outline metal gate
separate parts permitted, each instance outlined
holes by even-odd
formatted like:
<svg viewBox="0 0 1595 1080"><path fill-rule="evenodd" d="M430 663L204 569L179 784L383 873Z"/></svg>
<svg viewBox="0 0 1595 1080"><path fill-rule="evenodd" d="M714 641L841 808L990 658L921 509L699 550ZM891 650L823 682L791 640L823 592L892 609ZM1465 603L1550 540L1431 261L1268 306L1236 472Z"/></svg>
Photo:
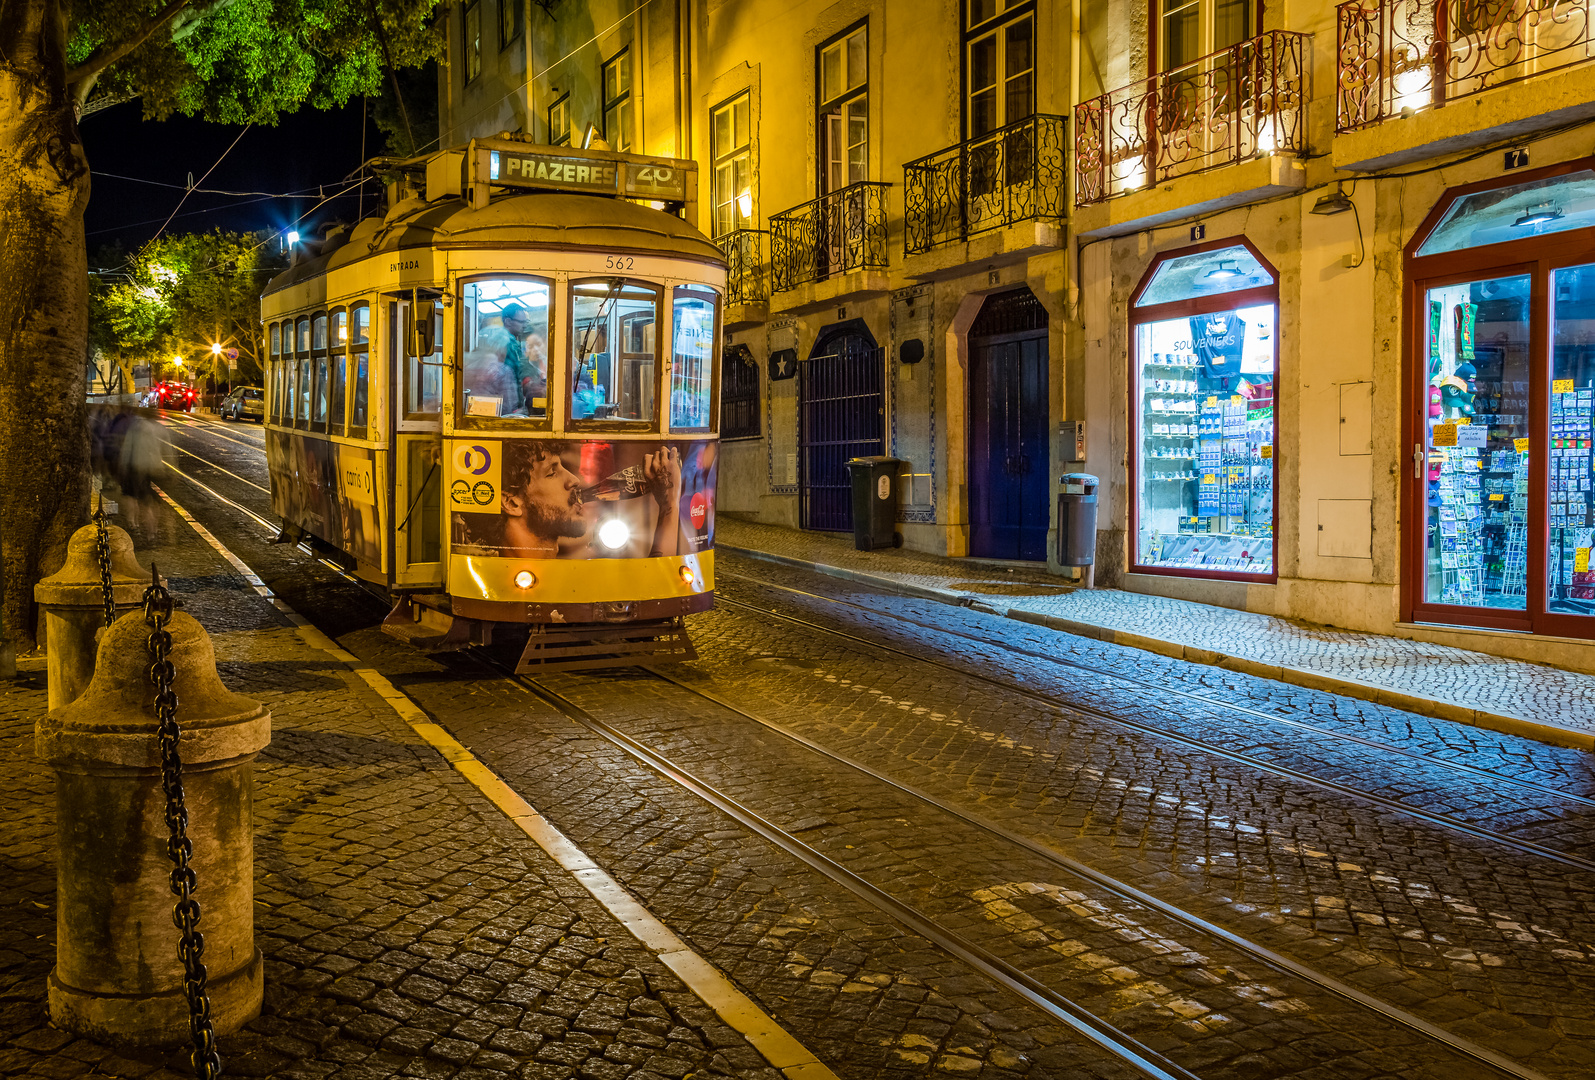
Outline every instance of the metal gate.
<svg viewBox="0 0 1595 1080"><path fill-rule="evenodd" d="M884 351L863 334L843 333L822 344L826 354L813 356L799 366L799 433L801 527L825 531L852 531L851 480L845 462L854 457L884 454Z"/></svg>

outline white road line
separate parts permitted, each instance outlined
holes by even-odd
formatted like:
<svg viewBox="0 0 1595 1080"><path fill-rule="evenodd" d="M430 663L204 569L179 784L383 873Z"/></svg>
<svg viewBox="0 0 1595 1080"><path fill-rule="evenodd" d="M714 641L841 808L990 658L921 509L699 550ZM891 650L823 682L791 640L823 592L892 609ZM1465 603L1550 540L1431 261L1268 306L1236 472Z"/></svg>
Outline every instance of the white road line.
<svg viewBox="0 0 1595 1080"><path fill-rule="evenodd" d="M152 485L157 494L228 562L260 596L268 599L291 623L302 640L347 665L418 734L559 865L569 872L602 906L700 998L790 1080L838 1080L832 1071L702 956L690 948L619 883L597 865L515 791L379 672L363 663L277 598L256 574L160 487Z"/></svg>
<svg viewBox="0 0 1595 1080"><path fill-rule="evenodd" d="M174 444L173 448L239 481L270 495L270 489L240 476L224 468L212 461ZM167 466L176 468L167 461Z"/></svg>

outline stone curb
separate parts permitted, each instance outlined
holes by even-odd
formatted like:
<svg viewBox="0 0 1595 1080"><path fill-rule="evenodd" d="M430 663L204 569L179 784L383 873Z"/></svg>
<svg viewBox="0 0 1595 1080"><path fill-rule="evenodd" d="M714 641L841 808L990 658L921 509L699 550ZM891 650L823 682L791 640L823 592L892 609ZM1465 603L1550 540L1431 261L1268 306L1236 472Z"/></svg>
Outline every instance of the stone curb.
<svg viewBox="0 0 1595 1080"><path fill-rule="evenodd" d="M760 561L807 570L905 595L974 609L1037 626L1199 664L1218 667L1261 678L1371 702L1393 708L1564 747L1595 752L1595 734L1573 731L1517 717L1398 691L1377 684L1292 666L1273 664L1181 643L1013 607L999 607L970 594L900 582L888 577L717 542L718 549Z"/></svg>

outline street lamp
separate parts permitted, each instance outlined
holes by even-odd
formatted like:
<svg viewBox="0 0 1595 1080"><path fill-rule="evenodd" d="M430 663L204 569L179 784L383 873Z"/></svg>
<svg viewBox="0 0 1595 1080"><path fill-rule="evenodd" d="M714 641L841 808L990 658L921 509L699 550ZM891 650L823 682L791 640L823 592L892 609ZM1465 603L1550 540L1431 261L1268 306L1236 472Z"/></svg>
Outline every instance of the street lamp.
<svg viewBox="0 0 1595 1080"><path fill-rule="evenodd" d="M223 346L219 343L212 343L210 350L213 355L220 356L223 351Z"/></svg>

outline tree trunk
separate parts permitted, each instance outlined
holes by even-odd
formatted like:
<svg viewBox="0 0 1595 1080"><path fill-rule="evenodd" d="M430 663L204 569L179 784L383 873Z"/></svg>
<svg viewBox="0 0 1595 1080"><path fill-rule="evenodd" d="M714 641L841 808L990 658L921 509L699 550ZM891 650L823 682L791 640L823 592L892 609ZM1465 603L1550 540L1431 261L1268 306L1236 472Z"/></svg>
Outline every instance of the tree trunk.
<svg viewBox="0 0 1595 1080"><path fill-rule="evenodd" d="M89 187L88 170L66 84L65 17L60 0L0 0L0 536L5 537L0 569L5 584L0 633L24 652L34 645L33 585L60 566L70 534L87 521L89 480L86 417L87 275L83 218Z"/></svg>

